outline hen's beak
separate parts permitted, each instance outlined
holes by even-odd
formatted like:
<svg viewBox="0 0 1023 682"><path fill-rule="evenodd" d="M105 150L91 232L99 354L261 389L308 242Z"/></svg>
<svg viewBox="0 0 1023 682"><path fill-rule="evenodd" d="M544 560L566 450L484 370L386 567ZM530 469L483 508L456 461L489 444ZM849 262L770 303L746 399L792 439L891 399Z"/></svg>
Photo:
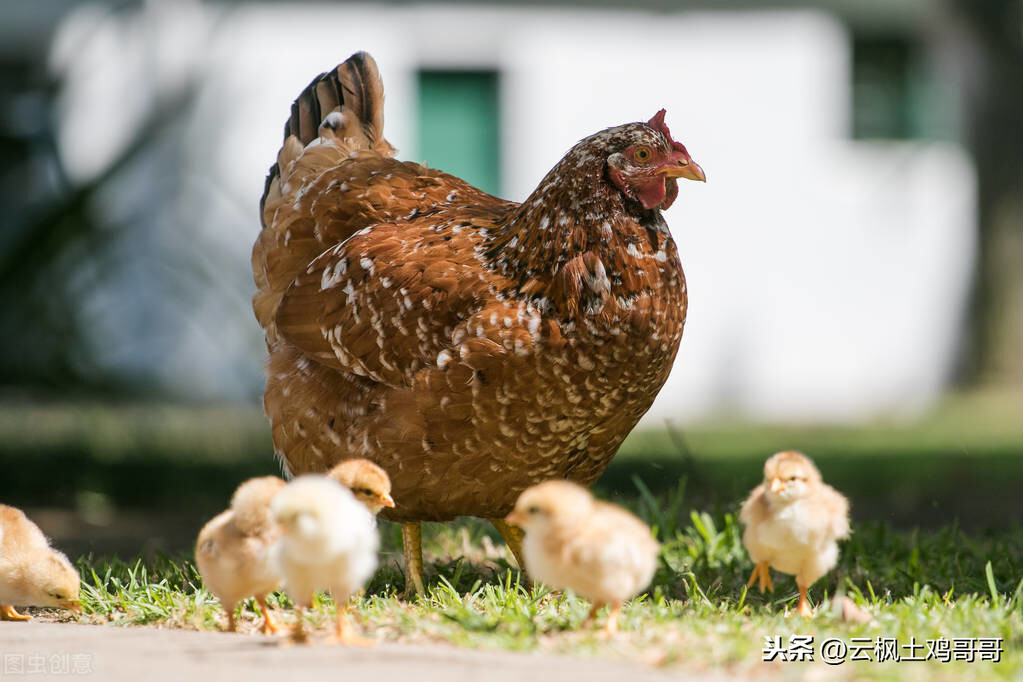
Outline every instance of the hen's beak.
<svg viewBox="0 0 1023 682"><path fill-rule="evenodd" d="M389 494L384 493L379 496L379 503L384 507L391 508L395 508L395 503L393 499Z"/></svg>
<svg viewBox="0 0 1023 682"><path fill-rule="evenodd" d="M771 480L770 491L776 493L780 491L784 490L784 486L780 478L774 478Z"/></svg>
<svg viewBox="0 0 1023 682"><path fill-rule="evenodd" d="M706 182L706 177L704 171L697 163L687 156L680 155L677 160L677 165L667 165L656 172L668 177L681 178L699 181Z"/></svg>
<svg viewBox="0 0 1023 682"><path fill-rule="evenodd" d="M505 519L506 522L512 525L521 526L523 520L521 516L517 511L513 511L507 515Z"/></svg>

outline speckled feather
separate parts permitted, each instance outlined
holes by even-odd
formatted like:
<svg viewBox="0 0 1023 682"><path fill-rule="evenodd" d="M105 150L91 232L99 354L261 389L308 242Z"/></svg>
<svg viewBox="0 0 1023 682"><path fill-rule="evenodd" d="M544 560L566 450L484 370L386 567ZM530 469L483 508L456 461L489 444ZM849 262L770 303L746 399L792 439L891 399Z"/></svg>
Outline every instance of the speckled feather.
<svg viewBox="0 0 1023 682"><path fill-rule="evenodd" d="M681 339L686 307L685 281L674 244L658 210L646 210L607 181L605 165L609 152L637 141L671 147L668 137L640 122L608 129L578 143L521 205L495 198L446 173L391 158L394 149L382 138L382 89L373 59L361 54L356 69L342 66L312 82L299 103L323 91L372 93L378 98L353 105L328 98L318 107L326 122L313 133L292 117L263 199L263 229L253 249L256 317L265 330L269 354L265 406L277 451L293 474L322 472L341 459L361 456L377 462L391 477L397 507L382 514L391 520L444 520L457 515L504 516L524 488L549 478L569 478L588 486L601 474L627 434L649 407L667 377ZM321 84L335 77L371 81L372 87Z"/></svg>

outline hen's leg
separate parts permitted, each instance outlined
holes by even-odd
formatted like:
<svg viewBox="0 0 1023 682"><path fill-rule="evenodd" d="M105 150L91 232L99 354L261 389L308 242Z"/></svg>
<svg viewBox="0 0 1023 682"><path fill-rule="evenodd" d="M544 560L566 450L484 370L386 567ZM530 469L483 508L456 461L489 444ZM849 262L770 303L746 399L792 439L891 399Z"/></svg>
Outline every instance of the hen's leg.
<svg viewBox="0 0 1023 682"><path fill-rule="evenodd" d="M262 633L265 635L270 635L275 633L278 631L278 627L273 621L266 602L266 596L255 597L259 605L264 618L264 621L262 627Z"/></svg>
<svg viewBox="0 0 1023 682"><path fill-rule="evenodd" d="M498 518L490 518L489 521L499 532L513 554L518 566L523 573L527 570L522 551L522 543L524 536L524 531L520 528L507 523L504 519Z"/></svg>
<svg viewBox="0 0 1023 682"><path fill-rule="evenodd" d="M12 605L0 605L0 620L7 621L26 621L32 618L30 615L18 613Z"/></svg>
<svg viewBox="0 0 1023 682"><path fill-rule="evenodd" d="M417 594L424 595L425 591L422 575L423 567L421 532L421 522L416 522L402 523L403 555L404 553L406 586L404 597L408 599Z"/></svg>

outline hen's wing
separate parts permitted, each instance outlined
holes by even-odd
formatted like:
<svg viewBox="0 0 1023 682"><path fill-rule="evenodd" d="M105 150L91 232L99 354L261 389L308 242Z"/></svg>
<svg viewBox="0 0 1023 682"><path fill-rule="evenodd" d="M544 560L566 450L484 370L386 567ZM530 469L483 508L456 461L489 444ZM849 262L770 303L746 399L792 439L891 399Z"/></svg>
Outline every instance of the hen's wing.
<svg viewBox="0 0 1023 682"><path fill-rule="evenodd" d="M374 225L321 254L295 280L282 299L275 320L281 337L323 365L363 376L392 387L410 386L420 368L445 364L443 352L451 349L454 330L483 307L493 295L493 287L475 255L476 245L469 232L427 216L416 220Z"/></svg>

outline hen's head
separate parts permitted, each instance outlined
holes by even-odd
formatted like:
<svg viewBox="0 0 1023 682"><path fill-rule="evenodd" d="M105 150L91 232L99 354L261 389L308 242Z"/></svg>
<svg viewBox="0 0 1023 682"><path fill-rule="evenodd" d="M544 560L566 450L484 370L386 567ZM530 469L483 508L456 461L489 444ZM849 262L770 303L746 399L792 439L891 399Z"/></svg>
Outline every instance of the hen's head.
<svg viewBox="0 0 1023 682"><path fill-rule="evenodd" d="M662 108L647 122L618 127L610 140L612 152L607 159L607 171L610 182L629 198L640 202L644 209L667 209L678 195L677 178L703 181L707 180L703 170L689 155L684 145L673 139L664 121L666 111Z"/></svg>

